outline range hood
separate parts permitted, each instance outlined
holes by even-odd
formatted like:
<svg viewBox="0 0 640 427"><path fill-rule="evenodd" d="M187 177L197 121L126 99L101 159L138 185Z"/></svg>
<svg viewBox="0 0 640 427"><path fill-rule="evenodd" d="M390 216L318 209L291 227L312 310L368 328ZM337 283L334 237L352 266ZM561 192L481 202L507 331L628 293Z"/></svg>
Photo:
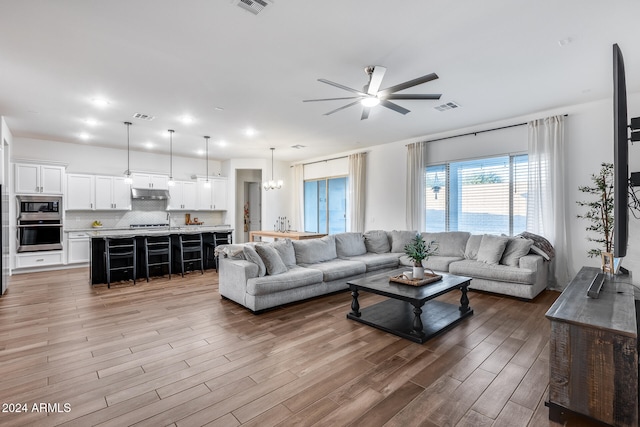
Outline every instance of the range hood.
<svg viewBox="0 0 640 427"><path fill-rule="evenodd" d="M146 189L132 188L132 198L142 200L166 200L170 199L169 191L160 189Z"/></svg>

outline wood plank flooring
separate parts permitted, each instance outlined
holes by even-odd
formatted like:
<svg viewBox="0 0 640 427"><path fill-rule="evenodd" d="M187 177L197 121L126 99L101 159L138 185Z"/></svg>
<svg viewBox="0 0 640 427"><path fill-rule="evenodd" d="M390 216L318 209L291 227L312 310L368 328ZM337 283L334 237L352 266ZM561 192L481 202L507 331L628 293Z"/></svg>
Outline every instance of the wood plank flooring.
<svg viewBox="0 0 640 427"><path fill-rule="evenodd" d="M255 315L218 295L218 276L213 270L140 283L90 287L87 268L11 276L9 291L0 298L0 412L1 426L262 426L549 426L548 411L544 404L548 392L549 324L544 315L559 293L547 291L531 302L470 291L469 295L475 314L452 329L420 346L345 318L350 308L350 294L345 292ZM381 301L381 297L361 292L361 307ZM459 294L454 292L439 299L458 304Z"/></svg>

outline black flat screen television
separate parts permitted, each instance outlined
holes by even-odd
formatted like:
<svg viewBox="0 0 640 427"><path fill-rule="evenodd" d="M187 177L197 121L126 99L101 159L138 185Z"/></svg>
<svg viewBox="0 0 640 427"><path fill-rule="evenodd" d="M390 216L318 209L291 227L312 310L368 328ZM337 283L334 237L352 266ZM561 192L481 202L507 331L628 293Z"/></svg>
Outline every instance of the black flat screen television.
<svg viewBox="0 0 640 427"><path fill-rule="evenodd" d="M613 48L613 90L614 132L614 230L613 241L615 258L621 258L625 256L627 251L628 229L628 132L625 72L622 53L618 45L614 43Z"/></svg>

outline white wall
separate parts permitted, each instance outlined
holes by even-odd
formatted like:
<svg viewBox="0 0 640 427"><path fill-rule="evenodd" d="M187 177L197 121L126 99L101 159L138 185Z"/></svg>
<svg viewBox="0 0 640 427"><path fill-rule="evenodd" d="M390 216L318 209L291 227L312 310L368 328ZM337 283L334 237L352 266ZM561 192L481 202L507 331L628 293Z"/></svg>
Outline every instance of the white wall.
<svg viewBox="0 0 640 427"><path fill-rule="evenodd" d="M92 146L88 144L80 144L24 138L15 138L12 156L12 161L28 160L63 163L67 165L66 173L83 173L113 175L122 175L127 168L127 150ZM130 151L130 165L131 171L148 172L169 174L170 166L170 159L168 155L155 153L148 151ZM206 160L193 158L181 157L173 155L173 177L177 180L190 180L192 174L206 176ZM217 160L209 160L209 175L214 176L222 173L222 163Z"/></svg>

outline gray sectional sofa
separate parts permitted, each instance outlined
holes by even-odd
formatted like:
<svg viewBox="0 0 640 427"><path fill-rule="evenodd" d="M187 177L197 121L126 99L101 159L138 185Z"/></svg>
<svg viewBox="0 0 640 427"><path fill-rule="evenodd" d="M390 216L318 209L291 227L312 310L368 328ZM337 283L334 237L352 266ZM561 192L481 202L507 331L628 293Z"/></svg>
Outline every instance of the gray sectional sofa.
<svg viewBox="0 0 640 427"><path fill-rule="evenodd" d="M255 313L285 304L348 289L347 281L405 266L409 269L412 264L403 251L404 247L415 235L415 231L393 231L375 230L364 233L340 233L317 239L294 241L287 239L266 243L251 243L218 246L217 253L220 257L219 291L222 296L244 306ZM440 233L422 233L426 241L436 241L438 248L437 255L432 256L422 264L432 270L472 277L470 289L493 292L525 299L532 299L547 287L549 263L536 247L532 239L487 235L472 235L466 232L444 232Z"/></svg>

